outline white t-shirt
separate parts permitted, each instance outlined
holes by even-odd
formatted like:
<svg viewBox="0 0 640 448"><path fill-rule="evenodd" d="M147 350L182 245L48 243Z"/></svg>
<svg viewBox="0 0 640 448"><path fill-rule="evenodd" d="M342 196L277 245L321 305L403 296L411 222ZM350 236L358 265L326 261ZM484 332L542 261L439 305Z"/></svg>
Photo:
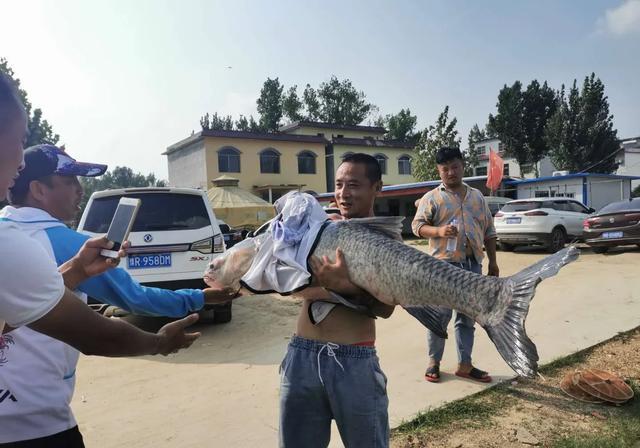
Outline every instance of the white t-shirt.
<svg viewBox="0 0 640 448"><path fill-rule="evenodd" d="M41 318L57 305L64 294L65 288L62 277L55 263L39 243L25 234L9 221L0 221L0 335L5 323L15 328L27 325Z"/></svg>

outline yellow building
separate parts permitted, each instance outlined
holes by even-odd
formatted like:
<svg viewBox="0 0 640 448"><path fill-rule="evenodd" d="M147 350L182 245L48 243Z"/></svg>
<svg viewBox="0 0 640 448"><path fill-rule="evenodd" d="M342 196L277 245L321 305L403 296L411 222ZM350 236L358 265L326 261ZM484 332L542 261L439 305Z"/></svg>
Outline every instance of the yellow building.
<svg viewBox="0 0 640 448"><path fill-rule="evenodd" d="M169 183L173 186L209 189L214 179L227 173L238 179L240 187L272 202L288 191L297 190L319 193L333 191L335 169L343 157L350 153L363 152L376 157L381 165L384 184L413 183L410 162L412 147L404 143L384 140L385 128L366 126L345 126L314 122L296 122L281 128L278 133L258 133L242 131L214 130L204 130L168 147L165 153L168 161Z"/></svg>

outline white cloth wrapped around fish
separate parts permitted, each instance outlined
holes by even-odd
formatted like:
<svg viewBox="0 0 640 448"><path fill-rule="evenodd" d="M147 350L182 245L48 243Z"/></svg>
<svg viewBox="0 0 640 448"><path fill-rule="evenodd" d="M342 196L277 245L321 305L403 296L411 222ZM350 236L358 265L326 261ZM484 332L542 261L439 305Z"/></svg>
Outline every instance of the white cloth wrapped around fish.
<svg viewBox="0 0 640 448"><path fill-rule="evenodd" d="M276 202L277 217L262 228L263 232L239 243L211 263L205 274L205 282L219 286L238 289L242 286L259 293L265 292L292 293L309 285L312 279L306 262L309 256L334 258L337 247L343 251L351 281L384 303L403 307L428 328L445 338L447 328L443 328L437 307L452 308L472 318L483 327L507 364L519 375L530 377L536 375L538 356L536 346L527 336L524 324L535 289L539 282L558 273L561 267L578 258L579 250L571 246L543 259L512 276L500 278L480 275L458 268L403 243L400 236L403 217L382 217L329 221L323 209L311 195L292 191Z"/></svg>

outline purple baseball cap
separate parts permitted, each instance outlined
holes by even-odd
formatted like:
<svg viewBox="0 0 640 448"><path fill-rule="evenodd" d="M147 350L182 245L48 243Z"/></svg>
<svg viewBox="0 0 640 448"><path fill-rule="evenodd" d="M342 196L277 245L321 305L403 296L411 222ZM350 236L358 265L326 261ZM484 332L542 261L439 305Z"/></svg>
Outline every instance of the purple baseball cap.
<svg viewBox="0 0 640 448"><path fill-rule="evenodd" d="M24 160L25 164L24 169L20 171L19 175L10 191L13 194L18 194L27 191L31 182L53 174L64 176L72 176L95 177L99 176L105 173L108 165L79 162L71 157L61 149L53 145L47 144L42 144L27 148L24 152Z"/></svg>

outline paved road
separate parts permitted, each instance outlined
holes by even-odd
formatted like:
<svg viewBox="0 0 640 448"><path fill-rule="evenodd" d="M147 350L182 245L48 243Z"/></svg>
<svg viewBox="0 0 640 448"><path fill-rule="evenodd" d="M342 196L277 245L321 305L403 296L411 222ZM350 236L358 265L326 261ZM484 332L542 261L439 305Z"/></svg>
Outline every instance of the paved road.
<svg viewBox="0 0 640 448"><path fill-rule="evenodd" d="M72 405L88 446L101 447L233 447L276 446L278 414L278 366L285 351L287 340L293 330L298 304L289 299L266 296L245 297L234 304L234 317L231 323L218 326L202 326L203 336L191 350L168 358L107 359L83 357L78 368L78 385ZM536 342L543 363L594 344L640 324L640 250L633 249L604 256L585 251L579 260L561 271L560 275L542 283L532 305L527 324L528 335ZM425 331L402 310L397 310L389 320L379 320L378 345L382 366L389 379L390 415L392 427L421 411L481 390L484 386L444 374L442 383L434 385L423 381L425 365ZM511 378L512 373L496 352L483 330L478 329L474 358L478 366L489 371L497 379ZM511 274L543 257L544 253L527 251L514 253L498 253L503 276ZM455 345L448 343L442 367L444 372L453 372L456 363ZM337 437L333 437L332 446L342 446Z"/></svg>

